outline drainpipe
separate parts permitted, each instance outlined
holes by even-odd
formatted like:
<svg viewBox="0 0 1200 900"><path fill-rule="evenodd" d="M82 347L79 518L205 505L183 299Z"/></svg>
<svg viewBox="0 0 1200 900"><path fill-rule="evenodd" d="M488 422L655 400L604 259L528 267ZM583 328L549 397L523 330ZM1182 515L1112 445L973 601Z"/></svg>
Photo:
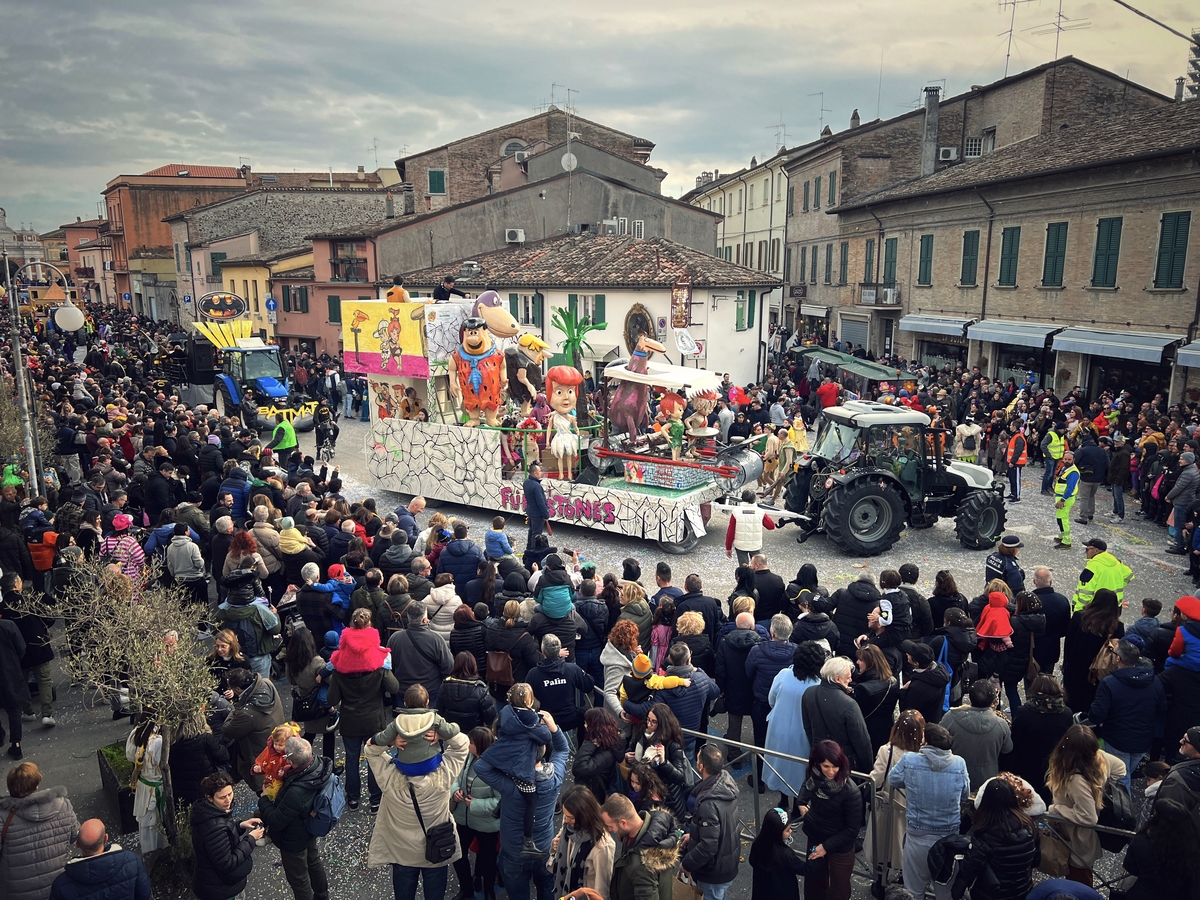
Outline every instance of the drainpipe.
<svg viewBox="0 0 1200 900"><path fill-rule="evenodd" d="M761 382L765 377L764 359L766 348L766 342L762 339L763 323L766 317L764 313L769 310L769 304L768 295L774 291L773 287L761 292L759 297L761 309L760 310L757 341L756 379Z"/></svg>
<svg viewBox="0 0 1200 900"><path fill-rule="evenodd" d="M973 191L989 210L985 257L985 265L980 320L986 319L986 313L990 273L990 250L992 242L994 217L994 209L977 188Z"/></svg>
<svg viewBox="0 0 1200 900"><path fill-rule="evenodd" d="M744 175L738 179L743 185L743 206L741 214L743 221L743 231L741 240L742 250L745 251L746 243L747 222L750 207L749 206L748 182L745 181ZM747 268L752 268L747 260L743 256L742 265Z"/></svg>

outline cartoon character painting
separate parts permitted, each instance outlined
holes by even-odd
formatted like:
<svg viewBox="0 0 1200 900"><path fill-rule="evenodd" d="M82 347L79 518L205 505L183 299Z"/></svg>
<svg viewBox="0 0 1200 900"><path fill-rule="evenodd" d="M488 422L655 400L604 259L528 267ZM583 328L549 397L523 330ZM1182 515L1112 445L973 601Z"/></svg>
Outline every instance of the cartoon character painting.
<svg viewBox="0 0 1200 900"><path fill-rule="evenodd" d="M386 383L378 382L370 382L370 387L375 393L378 416L379 419L387 419L392 417L391 397L389 391L389 387Z"/></svg>
<svg viewBox="0 0 1200 900"><path fill-rule="evenodd" d="M547 374L547 400L552 410L547 426L546 433L549 449L558 462L558 476L560 480L570 479L574 461L578 455L579 440L576 422L571 414L575 409L578 387L583 382L583 376L578 370L568 366L554 366Z"/></svg>
<svg viewBox="0 0 1200 900"><path fill-rule="evenodd" d="M648 427L649 420L648 398L650 386L631 381L621 381L614 392L609 409L609 419L616 433L624 432L630 442ZM654 352L662 353L665 349L662 344L642 333L637 341L636 348L626 368L632 373L643 374L647 373L649 356Z"/></svg>
<svg viewBox="0 0 1200 900"><path fill-rule="evenodd" d="M549 357L549 344L532 333L526 333L521 335L517 345L509 347L504 351L508 382L508 391L510 399L519 404L522 417L528 417L532 409L534 397L543 389L542 363Z"/></svg>
<svg viewBox="0 0 1200 900"><path fill-rule="evenodd" d="M380 348L380 367L382 371L387 372L391 359L395 358L397 372L401 371L402 361L402 353L400 343L402 331L402 325L398 318L402 310L396 307L389 308L390 321L381 320L373 335L379 342Z"/></svg>
<svg viewBox="0 0 1200 900"><path fill-rule="evenodd" d="M490 426L499 427L499 413L507 385L507 375L502 355L495 346L485 320L480 317L467 317L459 328L459 346L452 357L456 376L450 380L450 389L456 400L460 401L468 416L467 426L478 427L482 412Z"/></svg>

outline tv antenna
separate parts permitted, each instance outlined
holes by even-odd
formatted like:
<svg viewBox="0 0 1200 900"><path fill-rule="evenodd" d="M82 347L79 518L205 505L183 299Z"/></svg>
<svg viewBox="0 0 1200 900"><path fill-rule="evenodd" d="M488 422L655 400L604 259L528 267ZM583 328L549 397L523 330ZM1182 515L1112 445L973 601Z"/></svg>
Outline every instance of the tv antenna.
<svg viewBox="0 0 1200 900"><path fill-rule="evenodd" d="M783 115L781 111L779 122L770 126L765 126L765 130L773 130L775 133L776 152L785 147L789 136L783 119Z"/></svg>
<svg viewBox="0 0 1200 900"><path fill-rule="evenodd" d="M1004 77L1007 77L1008 73L1015 27L1015 17L1018 6L1022 4L1032 2L1032 0L999 0L999 11L1003 12L1006 8L1010 9L1010 23L1009 27L1005 32L1001 32L1001 36L1007 35L1007 45Z"/></svg>
<svg viewBox="0 0 1200 900"><path fill-rule="evenodd" d="M832 110L824 107L824 92L822 91L808 94L809 97L816 96L820 97L820 108L819 112L820 116L820 132L824 132L824 124L823 120L824 112L832 112Z"/></svg>
<svg viewBox="0 0 1200 900"><path fill-rule="evenodd" d="M374 155L375 167L377 169L379 168L378 159L378 148L379 138L373 138L373 143L367 149L368 151L372 151Z"/></svg>
<svg viewBox="0 0 1200 900"><path fill-rule="evenodd" d="M1088 29L1092 26L1088 19L1072 19L1063 14L1063 0L1058 1L1058 11L1055 17L1054 21L1029 28L1025 30L1036 36L1043 36L1053 33L1055 37L1054 59L1057 60L1059 53L1059 43L1061 35L1064 31L1072 31Z"/></svg>

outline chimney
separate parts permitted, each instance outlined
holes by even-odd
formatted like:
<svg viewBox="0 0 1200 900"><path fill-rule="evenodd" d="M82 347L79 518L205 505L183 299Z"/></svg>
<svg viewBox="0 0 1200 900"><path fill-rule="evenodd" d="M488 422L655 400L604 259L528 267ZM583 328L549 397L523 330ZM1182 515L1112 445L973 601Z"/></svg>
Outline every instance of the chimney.
<svg viewBox="0 0 1200 900"><path fill-rule="evenodd" d="M401 197L401 205L402 215L407 216L415 214L415 198L413 185L409 182L404 182L400 185Z"/></svg>
<svg viewBox="0 0 1200 900"><path fill-rule="evenodd" d="M855 107L850 118L850 128L853 129L860 127L861 121L859 111Z"/></svg>
<svg viewBox="0 0 1200 900"><path fill-rule="evenodd" d="M365 174L364 165L357 165L357 171L356 176L358 181L364 181L366 177Z"/></svg>
<svg viewBox="0 0 1200 900"><path fill-rule="evenodd" d="M392 192L388 190L385 196L385 219L395 219L394 200Z"/></svg>
<svg viewBox="0 0 1200 900"><path fill-rule="evenodd" d="M1175 80L1175 90L1174 99L1177 103L1183 101L1184 97L1184 90L1185 78L1182 75Z"/></svg>
<svg viewBox="0 0 1200 900"><path fill-rule="evenodd" d="M925 115L921 162L921 176L933 175L936 167L937 151L940 86L931 86L924 89L925 99Z"/></svg>

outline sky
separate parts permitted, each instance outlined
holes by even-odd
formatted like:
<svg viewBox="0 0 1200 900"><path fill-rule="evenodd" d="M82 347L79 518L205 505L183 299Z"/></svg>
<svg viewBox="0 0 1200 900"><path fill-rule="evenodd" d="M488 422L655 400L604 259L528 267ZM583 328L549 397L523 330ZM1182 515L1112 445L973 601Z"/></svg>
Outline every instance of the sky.
<svg viewBox="0 0 1200 900"><path fill-rule="evenodd" d="M27 222L43 233L77 217L95 218L105 183L118 174L138 174L164 164L251 166L258 171L342 171L391 165L404 148L411 153L531 115L545 102L573 103L578 115L655 141L651 164L668 171L663 191L677 197L705 170L733 171L778 150L817 138L822 123L843 130L857 107L864 121L895 116L915 107L924 85L944 83L949 96L1005 75L1033 67L1059 56L1073 55L1169 95L1186 66L1188 44L1109 0L1062 0L1063 31L1055 34L1059 0L1021 0L1015 6L991 0L745 0L736 4L693 0L482 2L478 0L320 0L51 0L0 0L0 203L13 227ZM1134 0L1134 5L1183 32L1200 23L1194 5L1180 0Z"/></svg>

